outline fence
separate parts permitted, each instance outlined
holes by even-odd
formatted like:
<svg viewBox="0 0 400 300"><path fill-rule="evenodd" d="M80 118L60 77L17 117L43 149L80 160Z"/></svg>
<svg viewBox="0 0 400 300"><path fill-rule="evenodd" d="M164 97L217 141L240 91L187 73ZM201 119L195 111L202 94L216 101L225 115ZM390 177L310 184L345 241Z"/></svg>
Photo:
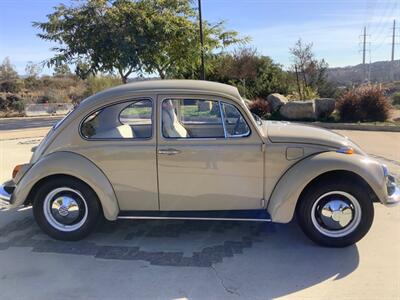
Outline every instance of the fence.
<svg viewBox="0 0 400 300"><path fill-rule="evenodd" d="M73 105L69 103L47 103L43 104L27 104L25 108L25 112L26 116L40 116L59 115L64 115L68 113L73 107Z"/></svg>

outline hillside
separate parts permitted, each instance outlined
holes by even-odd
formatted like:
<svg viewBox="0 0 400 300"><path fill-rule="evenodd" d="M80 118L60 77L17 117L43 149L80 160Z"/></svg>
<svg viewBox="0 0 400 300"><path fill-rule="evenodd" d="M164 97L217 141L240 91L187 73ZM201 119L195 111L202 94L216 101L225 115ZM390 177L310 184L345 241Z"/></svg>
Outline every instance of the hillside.
<svg viewBox="0 0 400 300"><path fill-rule="evenodd" d="M358 64L360 65L353 66L334 68L329 68L327 74L328 72L328 78L333 82L339 85L349 85L362 83L364 80L364 68L362 64ZM392 81L390 80L400 81L400 60L395 60L393 66L393 78L391 78L391 69L392 63L389 61L383 61L375 62L370 64L366 64L367 74L370 69L370 78L371 82L376 82L378 83Z"/></svg>

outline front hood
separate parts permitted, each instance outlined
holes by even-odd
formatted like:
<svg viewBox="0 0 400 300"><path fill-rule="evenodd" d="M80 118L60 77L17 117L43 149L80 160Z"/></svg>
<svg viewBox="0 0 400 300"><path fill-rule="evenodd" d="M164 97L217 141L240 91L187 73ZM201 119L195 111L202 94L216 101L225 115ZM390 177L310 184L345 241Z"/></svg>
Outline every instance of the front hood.
<svg viewBox="0 0 400 300"><path fill-rule="evenodd" d="M345 146L353 148L357 153L363 154L362 150L353 142L346 137L332 131L313 126L296 123L273 121L263 122L263 126L266 126L267 135L270 141L274 143L295 143L308 144L321 145L338 149Z"/></svg>

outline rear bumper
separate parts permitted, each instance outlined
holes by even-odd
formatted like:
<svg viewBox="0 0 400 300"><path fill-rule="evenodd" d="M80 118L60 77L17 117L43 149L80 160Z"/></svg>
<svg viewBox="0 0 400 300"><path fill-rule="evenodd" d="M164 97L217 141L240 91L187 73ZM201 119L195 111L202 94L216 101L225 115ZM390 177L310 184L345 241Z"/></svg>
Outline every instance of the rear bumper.
<svg viewBox="0 0 400 300"><path fill-rule="evenodd" d="M11 204L12 194L15 188L13 181L9 181L0 186L0 200L1 204L5 205L9 205Z"/></svg>

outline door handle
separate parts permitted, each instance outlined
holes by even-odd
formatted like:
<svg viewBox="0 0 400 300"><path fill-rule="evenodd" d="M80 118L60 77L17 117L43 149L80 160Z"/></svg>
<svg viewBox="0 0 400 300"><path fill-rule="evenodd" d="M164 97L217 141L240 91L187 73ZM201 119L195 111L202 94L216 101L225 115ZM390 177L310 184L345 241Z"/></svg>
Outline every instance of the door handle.
<svg viewBox="0 0 400 300"><path fill-rule="evenodd" d="M173 155L175 155L181 153L181 150L170 148L168 149L160 149L158 150L158 154Z"/></svg>

